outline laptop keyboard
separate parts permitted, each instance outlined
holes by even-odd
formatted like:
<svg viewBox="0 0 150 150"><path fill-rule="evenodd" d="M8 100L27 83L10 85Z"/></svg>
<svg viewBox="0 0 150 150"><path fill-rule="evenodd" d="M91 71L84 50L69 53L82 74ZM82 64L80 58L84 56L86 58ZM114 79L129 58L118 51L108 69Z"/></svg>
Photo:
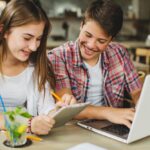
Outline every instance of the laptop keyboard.
<svg viewBox="0 0 150 150"><path fill-rule="evenodd" d="M124 125L113 124L102 128L100 129L102 130L110 133L114 133L113 134L121 137L125 135L128 135L129 131L129 128ZM126 139L126 136L125 137Z"/></svg>

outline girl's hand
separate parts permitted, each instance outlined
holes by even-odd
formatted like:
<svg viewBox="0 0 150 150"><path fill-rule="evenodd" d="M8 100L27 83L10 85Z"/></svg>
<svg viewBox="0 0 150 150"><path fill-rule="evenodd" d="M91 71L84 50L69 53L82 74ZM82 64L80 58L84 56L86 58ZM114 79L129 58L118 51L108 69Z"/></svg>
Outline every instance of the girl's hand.
<svg viewBox="0 0 150 150"><path fill-rule="evenodd" d="M49 133L55 123L54 119L53 119L49 116L44 115L40 115L35 117L34 117L31 122L31 131L36 134L41 135L45 135Z"/></svg>
<svg viewBox="0 0 150 150"><path fill-rule="evenodd" d="M4 123L5 125L3 116L0 112L0 129L3 130L5 129Z"/></svg>

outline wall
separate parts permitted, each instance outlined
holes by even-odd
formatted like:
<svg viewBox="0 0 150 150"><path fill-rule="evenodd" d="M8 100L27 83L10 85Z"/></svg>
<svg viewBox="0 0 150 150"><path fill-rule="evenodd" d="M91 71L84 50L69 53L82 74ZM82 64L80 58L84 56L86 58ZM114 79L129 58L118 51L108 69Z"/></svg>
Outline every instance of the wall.
<svg viewBox="0 0 150 150"><path fill-rule="evenodd" d="M41 3L46 12L47 12L48 16L61 16L63 14L64 10L70 10L76 12L80 15L81 15L81 14L85 9L90 2L92 2L92 0L40 0Z"/></svg>
<svg viewBox="0 0 150 150"><path fill-rule="evenodd" d="M81 19L77 18L79 19L68 18L70 19L64 19L66 20L62 19L52 18L50 19L52 24L52 29L51 36L55 35L57 36L61 35L59 36L65 36L65 31L62 27L63 22L66 21L67 21L68 25L69 25L69 29L68 40L75 40L79 33L79 31Z"/></svg>
<svg viewBox="0 0 150 150"><path fill-rule="evenodd" d="M150 0L132 0L132 5L133 3L135 15L137 19L148 19L149 21L150 17Z"/></svg>
<svg viewBox="0 0 150 150"><path fill-rule="evenodd" d="M52 35L64 36L65 32L63 28L62 27L63 21L67 21L69 28L68 40L74 40L78 36L81 19L80 19L83 14L84 11L87 6L92 0L40 0L41 3L51 20L53 28L51 34ZM124 12L124 18L125 18L124 22L123 27L118 37L124 40L125 38L123 37L132 37L141 40L145 40L146 37L149 32L150 34L150 10L149 8L150 4L150 0L113 0L120 4ZM69 14L72 14L68 17L65 16Z"/></svg>

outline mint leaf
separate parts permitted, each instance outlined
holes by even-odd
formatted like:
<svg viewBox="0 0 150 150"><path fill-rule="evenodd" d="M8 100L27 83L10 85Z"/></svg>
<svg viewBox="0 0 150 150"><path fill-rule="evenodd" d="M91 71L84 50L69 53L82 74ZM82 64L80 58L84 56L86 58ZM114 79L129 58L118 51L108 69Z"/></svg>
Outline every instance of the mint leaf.
<svg viewBox="0 0 150 150"><path fill-rule="evenodd" d="M31 118L33 116L31 115L27 112L23 112L21 113L20 114L20 115L26 118Z"/></svg>

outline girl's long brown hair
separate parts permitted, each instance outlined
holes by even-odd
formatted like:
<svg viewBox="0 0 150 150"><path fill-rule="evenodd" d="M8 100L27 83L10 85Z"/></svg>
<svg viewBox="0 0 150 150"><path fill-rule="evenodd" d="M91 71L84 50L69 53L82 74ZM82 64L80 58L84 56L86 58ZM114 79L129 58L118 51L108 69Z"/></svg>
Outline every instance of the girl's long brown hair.
<svg viewBox="0 0 150 150"><path fill-rule="evenodd" d="M29 59L29 62L33 63L35 67L35 71L34 74L36 78L38 83L38 88L40 92L45 86L46 81L48 81L53 89L55 85L55 80L52 68L48 61L46 54L46 44L48 35L51 29L51 25L49 20L46 14L42 8L32 0L11 0L7 5L3 11L0 18L0 26L2 26L2 30L0 32L0 72L2 75L2 65L3 59L6 54L6 43L4 37L5 33L11 29L13 27L17 27L32 23L38 22L43 22L46 24L45 25L40 45L37 50L37 51L32 53Z"/></svg>

